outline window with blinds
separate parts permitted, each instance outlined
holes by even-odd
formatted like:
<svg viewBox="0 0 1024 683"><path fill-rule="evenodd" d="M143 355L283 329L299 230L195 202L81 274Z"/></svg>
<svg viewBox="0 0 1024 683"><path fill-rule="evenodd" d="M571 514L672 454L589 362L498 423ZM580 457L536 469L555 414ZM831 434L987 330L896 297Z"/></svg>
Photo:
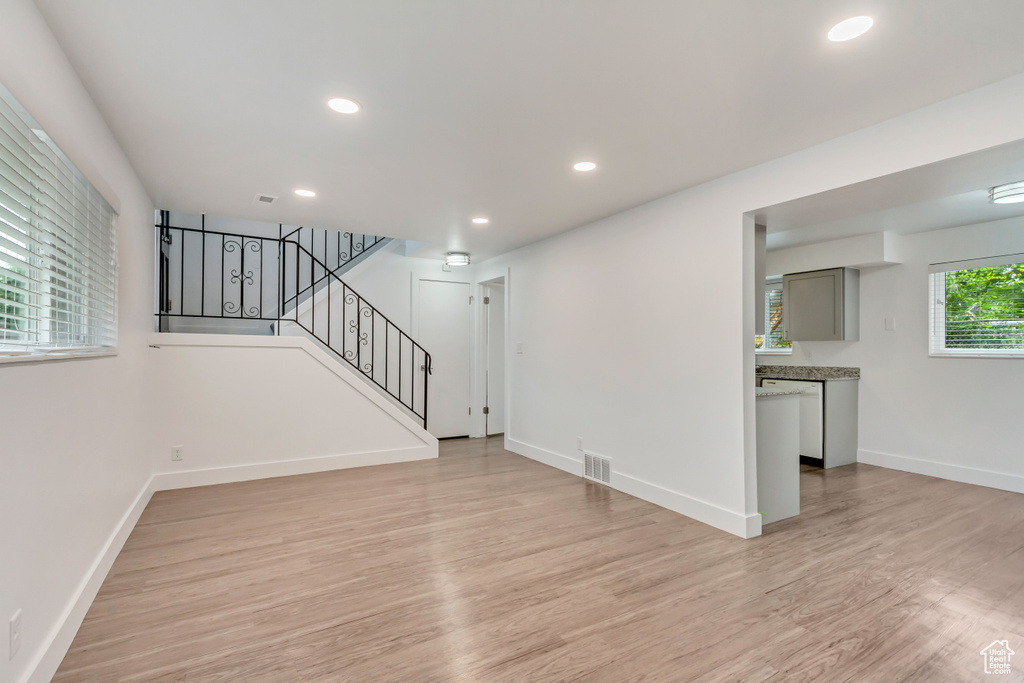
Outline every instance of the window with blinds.
<svg viewBox="0 0 1024 683"><path fill-rule="evenodd" d="M80 353L110 350L117 344L117 251L114 210L4 87L0 85L0 356Z"/></svg>
<svg viewBox="0 0 1024 683"><path fill-rule="evenodd" d="M968 356L1024 356L1024 254L1012 254L998 257L934 264L930 268L931 327L930 354L935 355Z"/></svg>
<svg viewBox="0 0 1024 683"><path fill-rule="evenodd" d="M766 284L764 305L765 327L765 334L755 336L755 350L760 353L792 353L792 342L783 339L783 289L781 281L771 281Z"/></svg>

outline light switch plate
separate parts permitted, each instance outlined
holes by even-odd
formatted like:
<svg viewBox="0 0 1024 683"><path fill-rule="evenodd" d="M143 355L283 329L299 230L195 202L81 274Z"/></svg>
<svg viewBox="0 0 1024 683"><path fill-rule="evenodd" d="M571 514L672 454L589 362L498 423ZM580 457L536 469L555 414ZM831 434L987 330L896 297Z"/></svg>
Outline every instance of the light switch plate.
<svg viewBox="0 0 1024 683"><path fill-rule="evenodd" d="M885 331L896 331L896 321L895 317L886 317L885 320Z"/></svg>
<svg viewBox="0 0 1024 683"><path fill-rule="evenodd" d="M521 342L516 342L516 353L519 354L523 354L523 343Z"/></svg>

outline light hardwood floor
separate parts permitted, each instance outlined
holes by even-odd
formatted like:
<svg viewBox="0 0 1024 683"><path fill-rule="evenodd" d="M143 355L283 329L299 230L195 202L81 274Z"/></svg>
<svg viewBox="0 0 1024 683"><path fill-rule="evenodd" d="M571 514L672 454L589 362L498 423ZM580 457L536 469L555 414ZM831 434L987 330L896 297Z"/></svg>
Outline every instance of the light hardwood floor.
<svg viewBox="0 0 1024 683"><path fill-rule="evenodd" d="M495 438L442 442L442 456L435 460L157 493L123 548L54 681L411 681L915 681L1024 680L1024 496L862 465L801 472L802 515L767 527L762 537L745 541L637 499L506 452ZM981 649L996 639L1006 639L1018 653L1011 676L984 676Z"/></svg>

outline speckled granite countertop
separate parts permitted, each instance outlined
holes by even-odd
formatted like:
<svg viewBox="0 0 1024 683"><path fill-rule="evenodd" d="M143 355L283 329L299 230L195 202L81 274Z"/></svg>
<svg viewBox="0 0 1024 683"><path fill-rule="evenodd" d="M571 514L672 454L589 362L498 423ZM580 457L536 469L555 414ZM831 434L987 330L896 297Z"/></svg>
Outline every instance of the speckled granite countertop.
<svg viewBox="0 0 1024 683"><path fill-rule="evenodd" d="M798 395L803 392L800 390L775 390L759 387L755 387L755 398L759 398L771 396Z"/></svg>
<svg viewBox="0 0 1024 683"><path fill-rule="evenodd" d="M856 380L860 378L860 369L851 367L807 366L767 365L760 365L755 368L755 377L762 378L820 381L827 380Z"/></svg>

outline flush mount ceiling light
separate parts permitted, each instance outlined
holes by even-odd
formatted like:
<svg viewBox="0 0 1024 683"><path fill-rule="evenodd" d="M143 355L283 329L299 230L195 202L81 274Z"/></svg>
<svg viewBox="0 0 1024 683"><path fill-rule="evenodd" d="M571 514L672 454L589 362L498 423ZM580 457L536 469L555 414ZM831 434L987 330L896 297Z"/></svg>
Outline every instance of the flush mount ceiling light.
<svg viewBox="0 0 1024 683"><path fill-rule="evenodd" d="M992 187L989 192L989 197L991 202L997 204L1004 204L1024 202L1024 180L1016 182Z"/></svg>
<svg viewBox="0 0 1024 683"><path fill-rule="evenodd" d="M293 192L297 195L301 197L315 197L316 193L313 191L305 189L297 189Z"/></svg>
<svg viewBox="0 0 1024 683"><path fill-rule="evenodd" d="M473 224L478 224L480 225L489 223L489 219L484 217L476 217L472 219Z"/></svg>
<svg viewBox="0 0 1024 683"><path fill-rule="evenodd" d="M450 266L466 266L470 264L470 255L466 253L454 252L449 252L445 258L445 265Z"/></svg>
<svg viewBox="0 0 1024 683"><path fill-rule="evenodd" d="M584 162L579 162L573 165L574 170L581 171L591 171L596 169L596 163L588 161L582 161Z"/></svg>
<svg viewBox="0 0 1024 683"><path fill-rule="evenodd" d="M873 18L866 16L859 16L850 18L838 23L830 29L827 35L829 40L836 42L842 42L856 38L867 32L873 26Z"/></svg>
<svg viewBox="0 0 1024 683"><path fill-rule="evenodd" d="M345 98L333 98L328 101L328 106L335 111L344 114L353 114L361 110L361 108L359 104L353 100Z"/></svg>

